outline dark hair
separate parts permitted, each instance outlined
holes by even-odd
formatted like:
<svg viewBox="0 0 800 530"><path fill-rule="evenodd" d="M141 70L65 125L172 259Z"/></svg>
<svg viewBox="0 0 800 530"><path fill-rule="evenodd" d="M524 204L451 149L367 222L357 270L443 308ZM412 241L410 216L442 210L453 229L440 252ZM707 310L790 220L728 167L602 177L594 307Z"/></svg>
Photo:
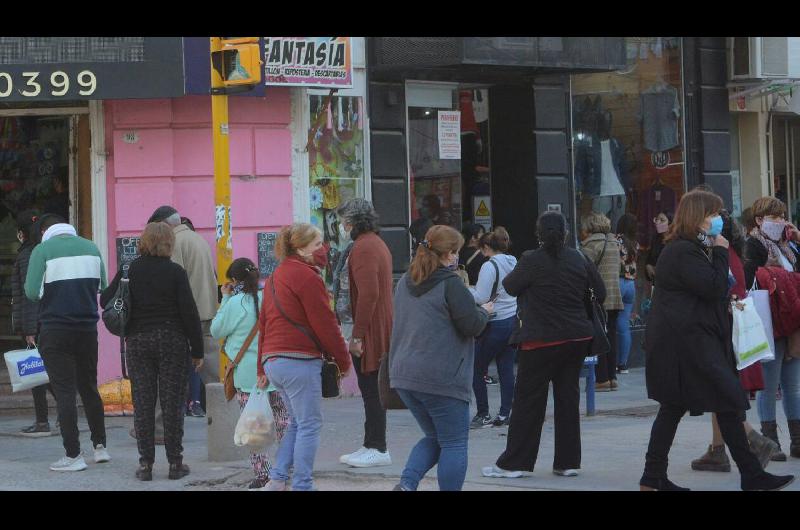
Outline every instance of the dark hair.
<svg viewBox="0 0 800 530"><path fill-rule="evenodd" d="M661 214L664 214L666 218L667 216L668 224L670 224L671 225L674 219L674 212L671 210L664 210L662 211L657 212L656 217Z"/></svg>
<svg viewBox="0 0 800 530"><path fill-rule="evenodd" d="M256 318L259 318L259 305L258 301L259 281L259 272L258 268L252 260L244 258L238 258L231 263L226 273L226 277L244 284L243 292L252 296L254 302Z"/></svg>
<svg viewBox="0 0 800 530"><path fill-rule="evenodd" d="M559 256L564 247L567 233L566 220L561 212L549 211L542 214L537 221L537 234L543 249L549 254L555 258Z"/></svg>
<svg viewBox="0 0 800 530"><path fill-rule="evenodd" d="M745 243L743 231L741 226L729 212L725 208L719 212L723 220L723 228L721 233L723 237L729 241L731 247L741 259L743 255L744 243Z"/></svg>
<svg viewBox="0 0 800 530"><path fill-rule="evenodd" d="M462 226L462 230L461 232L467 244L473 238L481 236L481 232L486 233L486 229L482 225L475 223L467 222Z"/></svg>
<svg viewBox="0 0 800 530"><path fill-rule="evenodd" d="M627 255L633 257L636 253L636 242L638 235L638 219L632 214L626 213L617 221L617 233L622 239Z"/></svg>
<svg viewBox="0 0 800 530"><path fill-rule="evenodd" d="M451 252L458 252L464 243L463 236L455 229L446 225L435 225L428 230L425 236L425 240L421 242L409 268L409 274L414 284L418 285L429 278L441 265L441 258Z"/></svg>
<svg viewBox="0 0 800 530"><path fill-rule="evenodd" d="M37 220L38 225L34 225L35 227L34 233L37 244L41 242L42 236L52 225L66 223L65 219L59 215L50 213L46 213Z"/></svg>
<svg viewBox="0 0 800 530"><path fill-rule="evenodd" d="M39 219L38 214L35 210L26 210L19 213L16 222L18 231L23 233L26 241L36 241L32 229L36 224Z"/></svg>
<svg viewBox="0 0 800 530"><path fill-rule="evenodd" d="M348 221L352 223L353 228L350 233L351 239L353 240L357 239L360 235L367 233L380 233L380 227L378 221L378 214L373 212L355 215Z"/></svg>
<svg viewBox="0 0 800 530"><path fill-rule="evenodd" d="M425 239L426 234L434 224L429 218L421 217L411 223L409 228L409 232L412 238L412 250L415 251L422 240Z"/></svg>
<svg viewBox="0 0 800 530"><path fill-rule="evenodd" d="M189 218L185 217L181 217L181 224L186 225L190 230L195 231L196 231L194 226L192 222Z"/></svg>
<svg viewBox="0 0 800 530"><path fill-rule="evenodd" d="M511 245L509 234L505 228L501 226L496 226L493 231L487 233L482 236L479 243L479 247L488 247L496 252L503 253L507 253Z"/></svg>
<svg viewBox="0 0 800 530"><path fill-rule="evenodd" d="M747 208L742 212L741 217L741 222L744 226L746 233L748 234L757 227L753 213L753 209L752 206Z"/></svg>

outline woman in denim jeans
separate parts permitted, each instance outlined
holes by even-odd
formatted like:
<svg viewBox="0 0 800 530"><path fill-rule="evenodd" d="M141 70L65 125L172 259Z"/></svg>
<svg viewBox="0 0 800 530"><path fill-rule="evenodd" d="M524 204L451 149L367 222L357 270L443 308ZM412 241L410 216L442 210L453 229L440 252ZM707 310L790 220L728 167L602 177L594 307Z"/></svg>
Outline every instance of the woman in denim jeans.
<svg viewBox="0 0 800 530"><path fill-rule="evenodd" d="M269 473L269 481L263 489L271 491L286 491L288 484L290 467L294 467L292 486L293 490L313 490L312 472L320 437L322 418L320 407L322 398L321 373L325 352L330 353L344 376L352 363L335 315L330 306L330 299L316 264L324 262L324 248L320 230L308 223L298 223L283 228L278 235L274 253L281 262L266 283L263 293L263 303L259 316L259 360L257 366L259 388L264 388L270 383L277 389L289 415L289 423L279 446L275 463Z"/></svg>
<svg viewBox="0 0 800 530"><path fill-rule="evenodd" d="M477 303L495 302L495 312L482 336L476 342L475 365L473 384L477 408L477 413L470 425L471 430L494 426L508 426L514 391L514 367L516 347L509 344L509 339L517 321L517 307L516 298L508 294L502 285L502 280L513 270L517 263L516 257L506 254L510 246L510 238L505 228L498 226L491 232L482 236L479 242L481 252L488 260L482 265L476 286L470 289ZM501 405L497 416L492 420L489 409L485 377L492 359L496 360L501 392Z"/></svg>
<svg viewBox="0 0 800 530"><path fill-rule="evenodd" d="M638 219L631 214L625 214L619 220L617 226L617 235L620 251L620 275L619 282L622 301L624 307L616 322L617 343L619 351L617 373L628 374L628 360L631 348L631 338L630 321L636 296L637 262L639 255L639 245L637 241Z"/></svg>
<svg viewBox="0 0 800 530"><path fill-rule="evenodd" d="M443 491L461 491L466 474L469 425L469 407L474 360L474 337L483 330L493 309L491 302L478 307L469 291L452 269L458 264L458 252L464 241L460 233L449 226L435 225L427 232L408 271L398 282L394 302L394 320L389 357L390 383L415 418L424 435L411 451L400 481L394 490L413 491L427 472L436 465L439 488Z"/></svg>

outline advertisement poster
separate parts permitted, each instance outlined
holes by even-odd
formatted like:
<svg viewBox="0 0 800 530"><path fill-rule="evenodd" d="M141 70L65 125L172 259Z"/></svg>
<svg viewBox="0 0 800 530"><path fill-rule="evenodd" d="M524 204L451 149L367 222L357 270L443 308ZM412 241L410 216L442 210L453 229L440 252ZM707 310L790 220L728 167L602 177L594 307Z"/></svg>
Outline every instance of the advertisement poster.
<svg viewBox="0 0 800 530"><path fill-rule="evenodd" d="M460 111L438 111L438 125L439 157L441 160L450 159L456 160L461 158L460 116Z"/></svg>
<svg viewBox="0 0 800 530"><path fill-rule="evenodd" d="M295 86L329 88L352 88L351 37L264 37L264 50L265 84L276 86Z"/></svg>

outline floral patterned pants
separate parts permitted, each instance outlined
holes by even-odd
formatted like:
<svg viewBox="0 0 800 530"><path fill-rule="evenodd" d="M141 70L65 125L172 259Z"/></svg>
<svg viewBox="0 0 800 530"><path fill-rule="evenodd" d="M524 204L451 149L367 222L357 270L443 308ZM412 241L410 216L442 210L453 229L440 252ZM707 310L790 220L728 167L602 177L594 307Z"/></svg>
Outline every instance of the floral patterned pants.
<svg viewBox="0 0 800 530"><path fill-rule="evenodd" d="M276 433L278 443L282 439L287 426L289 418L287 410L278 392L273 390L268 396L275 423ZM267 478L271 467L271 463L267 454L263 453L251 453L250 460L254 473L257 478ZM249 399L250 394L242 391L237 391L237 399L240 406L240 411L243 410Z"/></svg>

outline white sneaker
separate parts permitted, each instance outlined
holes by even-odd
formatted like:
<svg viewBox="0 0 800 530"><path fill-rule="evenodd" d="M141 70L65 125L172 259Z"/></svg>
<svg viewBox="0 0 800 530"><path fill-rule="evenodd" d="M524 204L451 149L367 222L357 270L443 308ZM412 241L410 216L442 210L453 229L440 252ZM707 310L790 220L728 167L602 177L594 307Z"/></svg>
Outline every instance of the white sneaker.
<svg viewBox="0 0 800 530"><path fill-rule="evenodd" d="M98 444L94 449L94 459L95 463L103 463L110 462L111 458L106 448L102 444Z"/></svg>
<svg viewBox="0 0 800 530"><path fill-rule="evenodd" d="M350 458L346 463L352 467L363 468L369 467L388 466L392 464L391 458L388 452L382 453L376 449L367 449L360 454Z"/></svg>
<svg viewBox="0 0 800 530"><path fill-rule="evenodd" d="M73 459L66 456L62 457L61 459L50 466L50 470L55 471L71 472L84 470L88 467L85 461L82 453Z"/></svg>
<svg viewBox="0 0 800 530"><path fill-rule="evenodd" d="M343 464L347 464L349 459L360 455L364 452L368 450L367 448L362 446L362 447L355 451L355 452L347 454L340 456L339 462Z"/></svg>
<svg viewBox="0 0 800 530"><path fill-rule="evenodd" d="M482 474L484 477L505 478L519 478L523 476L523 471L510 471L504 470L494 465L482 468Z"/></svg>
<svg viewBox="0 0 800 530"><path fill-rule="evenodd" d="M573 477L578 476L579 472L575 469L553 469L553 474L560 476L569 477Z"/></svg>

